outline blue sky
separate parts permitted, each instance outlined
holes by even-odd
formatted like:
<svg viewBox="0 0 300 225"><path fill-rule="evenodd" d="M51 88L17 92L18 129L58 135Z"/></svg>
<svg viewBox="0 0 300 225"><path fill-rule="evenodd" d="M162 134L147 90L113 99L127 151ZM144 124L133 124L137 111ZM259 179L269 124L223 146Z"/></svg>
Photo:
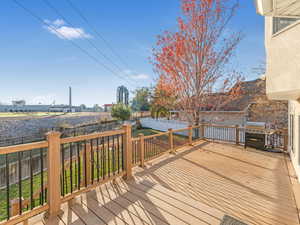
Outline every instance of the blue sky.
<svg viewBox="0 0 300 225"><path fill-rule="evenodd" d="M63 23L62 18L46 5L43 0L25 1L19 1L47 22L71 37L76 43L96 57L100 61L116 71L121 77L130 77L130 84L107 71L67 41L59 37L43 24L38 21L17 5L11 0L4 0L1 5L0 22L0 69L1 83L0 102L7 103L15 99L25 99L29 105L40 103L48 104L54 101L58 104L68 103L68 85L73 87L73 103L78 105L83 103L90 106L97 104L101 105L115 101L115 93L118 86L123 84L131 90L140 86L148 86L154 82L155 75L152 70L152 66L149 62L150 51L155 44L156 38L163 30L176 30L176 20L180 13L180 0L174 0L112 0L108 1L90 0L71 0L83 13L97 30L113 47L124 60L126 65L121 62L111 53L107 47L72 9L65 0L49 0L75 27ZM264 25L263 18L256 15L253 1L241 0L241 7L228 28L229 31L236 31L240 30L245 34L245 38L240 45L233 60L233 65L239 70L243 72L247 79L254 79L257 75L250 73L252 68L264 59ZM95 43L99 49L116 63L123 72L119 72L112 64L99 55L97 51L87 43L86 38ZM78 38L80 35L85 38Z"/></svg>

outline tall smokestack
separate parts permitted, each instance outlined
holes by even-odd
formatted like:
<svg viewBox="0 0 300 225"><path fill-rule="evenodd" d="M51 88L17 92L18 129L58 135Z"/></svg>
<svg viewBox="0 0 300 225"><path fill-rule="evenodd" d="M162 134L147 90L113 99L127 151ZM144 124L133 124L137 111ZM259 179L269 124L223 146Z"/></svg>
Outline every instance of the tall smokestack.
<svg viewBox="0 0 300 225"><path fill-rule="evenodd" d="M69 104L70 112L72 112L72 89L73 88L69 87Z"/></svg>

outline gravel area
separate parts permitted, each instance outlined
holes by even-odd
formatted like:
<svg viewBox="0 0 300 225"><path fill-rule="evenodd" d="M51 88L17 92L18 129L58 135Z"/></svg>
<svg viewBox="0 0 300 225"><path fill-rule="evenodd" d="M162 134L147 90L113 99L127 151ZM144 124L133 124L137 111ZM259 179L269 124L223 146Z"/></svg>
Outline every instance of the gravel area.
<svg viewBox="0 0 300 225"><path fill-rule="evenodd" d="M94 123L102 119L106 118L110 119L110 115L106 113L76 113L72 114L69 114L57 116L51 116L36 118L25 117L19 118L0 118L0 139L21 137L28 136L40 135L40 134L52 129L52 128L57 127L63 124L73 126L77 126L89 123Z"/></svg>

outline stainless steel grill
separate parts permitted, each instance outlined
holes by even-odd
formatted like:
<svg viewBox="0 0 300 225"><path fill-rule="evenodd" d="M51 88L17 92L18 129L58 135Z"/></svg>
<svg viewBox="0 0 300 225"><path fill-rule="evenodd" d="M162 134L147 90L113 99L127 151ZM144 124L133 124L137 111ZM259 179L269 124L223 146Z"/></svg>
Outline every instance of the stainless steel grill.
<svg viewBox="0 0 300 225"><path fill-rule="evenodd" d="M246 124L245 141L245 148L248 147L252 147L258 149L265 150L267 146L266 139L267 141L268 130L266 130L266 125L265 123L249 122Z"/></svg>

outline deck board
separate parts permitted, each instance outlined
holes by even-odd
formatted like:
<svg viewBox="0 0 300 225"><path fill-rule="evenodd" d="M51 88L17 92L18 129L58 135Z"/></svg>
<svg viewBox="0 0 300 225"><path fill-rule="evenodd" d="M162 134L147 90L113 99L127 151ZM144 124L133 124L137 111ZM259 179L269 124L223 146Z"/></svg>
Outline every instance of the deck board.
<svg viewBox="0 0 300 225"><path fill-rule="evenodd" d="M299 225L298 211L291 182L290 172L291 168L286 161L286 156L282 154L269 153L250 149L245 150L241 147L226 144L203 142L199 142L195 147L186 146L175 155L167 155L147 163L147 168L135 167L134 172L134 179L129 181L119 180L102 185L91 191L79 196L62 206L63 214L52 220L45 221L45 224L74 224L78 225L85 224L134 225L179 224L206 224L219 225L225 213L248 224L267 225Z"/></svg>
<svg viewBox="0 0 300 225"><path fill-rule="evenodd" d="M230 145L214 143L203 143L201 147L196 147L192 150L180 152L174 157L168 156L163 160L158 160L152 163L152 166L145 170L137 169L135 175L139 177L143 180L148 180L156 183L206 204L211 207L218 209L243 221L253 224L299 224L299 221L293 192L283 154L270 153L249 149L245 150L241 147Z"/></svg>

